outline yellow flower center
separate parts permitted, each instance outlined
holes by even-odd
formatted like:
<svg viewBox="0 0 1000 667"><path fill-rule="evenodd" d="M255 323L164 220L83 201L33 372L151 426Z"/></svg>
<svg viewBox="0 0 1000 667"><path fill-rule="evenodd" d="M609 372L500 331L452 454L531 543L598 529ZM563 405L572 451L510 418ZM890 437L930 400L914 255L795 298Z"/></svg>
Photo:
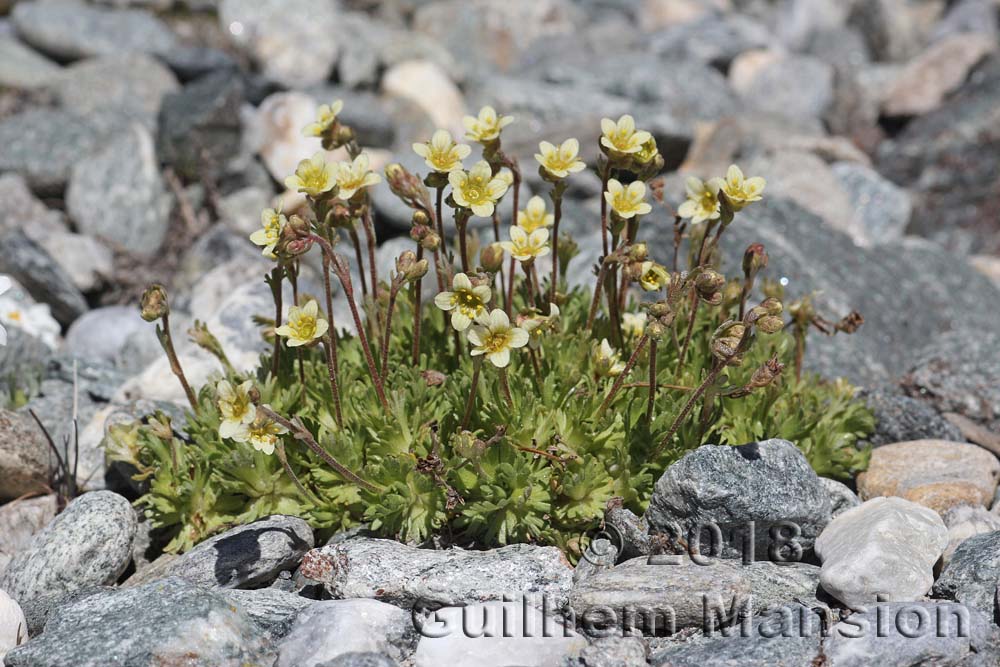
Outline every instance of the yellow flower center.
<svg viewBox="0 0 1000 667"><path fill-rule="evenodd" d="M299 176L304 188L316 190L322 190L327 184L327 180L325 170L322 166L318 166L310 164L304 168Z"/></svg>
<svg viewBox="0 0 1000 667"><path fill-rule="evenodd" d="M311 340L315 338L317 327L317 318L303 314L289 322L289 326L292 330L295 338L301 340Z"/></svg>
<svg viewBox="0 0 1000 667"><path fill-rule="evenodd" d="M247 397L238 394L229 402L222 402L221 409L225 418L234 420L242 418L247 412L249 406L249 402Z"/></svg>
<svg viewBox="0 0 1000 667"><path fill-rule="evenodd" d="M484 191L475 186L467 186L464 193L467 200L468 200L472 203L479 203L485 201Z"/></svg>
<svg viewBox="0 0 1000 667"><path fill-rule="evenodd" d="M19 322L22 321L22 316L21 312L17 310L13 310L8 312L8 319Z"/></svg>
<svg viewBox="0 0 1000 667"><path fill-rule="evenodd" d="M501 330L489 331L483 339L483 347L490 353L494 353L502 351L508 347L512 338L511 329L507 328Z"/></svg>
<svg viewBox="0 0 1000 667"><path fill-rule="evenodd" d="M629 131L616 129L607 136L609 140L617 150L625 151L631 148L633 134Z"/></svg>
<svg viewBox="0 0 1000 667"><path fill-rule="evenodd" d="M454 292L451 298L452 305L456 306L463 315L473 319L485 310L485 304L472 290L460 289Z"/></svg>

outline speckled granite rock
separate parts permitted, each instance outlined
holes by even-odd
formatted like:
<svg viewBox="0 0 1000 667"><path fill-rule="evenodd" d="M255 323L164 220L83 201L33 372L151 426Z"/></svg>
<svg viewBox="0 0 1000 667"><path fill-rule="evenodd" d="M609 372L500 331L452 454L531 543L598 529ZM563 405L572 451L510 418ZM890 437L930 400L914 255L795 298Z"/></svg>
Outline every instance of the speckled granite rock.
<svg viewBox="0 0 1000 667"><path fill-rule="evenodd" d="M375 598L409 608L418 602L435 606L458 605L481 601L502 599L505 594L536 594L549 596L556 602L563 600L572 584L573 571L558 548L519 544L482 552L454 549L442 551L420 549L389 540L359 537L316 549L306 554L301 570L306 577L324 584L333 596L339 598Z"/></svg>
<svg viewBox="0 0 1000 667"><path fill-rule="evenodd" d="M806 563L778 563L759 561L744 566L741 573L750 583L753 600L754 612L781 607L796 601L811 606L821 605L817 598L822 594L819 586L821 567Z"/></svg>
<svg viewBox="0 0 1000 667"><path fill-rule="evenodd" d="M876 601L878 595L888 601L912 601L927 593L934 581L932 568L947 545L947 530L941 518L930 509L896 497L889 497L870 500L840 515L830 523L816 541L816 552L822 561L820 583L825 591L850 607L857 608Z"/></svg>
<svg viewBox="0 0 1000 667"><path fill-rule="evenodd" d="M27 641L27 629L24 615L18 604L0 589L0 665L3 664L4 657L7 651Z"/></svg>
<svg viewBox="0 0 1000 667"><path fill-rule="evenodd" d="M969 537L956 548L949 562L934 585L933 592L934 596L955 601L977 609L991 616L995 613L995 600L1000 582L1000 530Z"/></svg>
<svg viewBox="0 0 1000 667"><path fill-rule="evenodd" d="M961 505L950 509L942 514L942 518L948 530L949 542L942 557L942 565L948 565L956 549L967 540L975 536L1000 531L1000 516L980 506Z"/></svg>
<svg viewBox="0 0 1000 667"><path fill-rule="evenodd" d="M1 574L15 553L28 546L35 534L39 532L56 516L57 500L55 493L43 496L18 500L0 506L0 572Z"/></svg>
<svg viewBox="0 0 1000 667"><path fill-rule="evenodd" d="M43 433L29 415L0 410L0 500L11 500L27 494L43 492L48 482L49 472L49 449Z"/></svg>
<svg viewBox="0 0 1000 667"><path fill-rule="evenodd" d="M827 492L830 499L832 511L832 517L835 517L847 510L860 505L861 501L855 493L844 484L832 479L821 477L820 482Z"/></svg>
<svg viewBox="0 0 1000 667"><path fill-rule="evenodd" d="M167 577L177 577L208 588L255 588L268 585L282 570L294 570L300 563L304 554L314 546L313 532L307 523L299 518L281 515L274 515L246 525L237 527L206 540L171 562L161 574Z"/></svg>
<svg viewBox="0 0 1000 667"><path fill-rule="evenodd" d="M220 593L205 590L182 580L171 578L136 588L99 593L58 610L47 623L44 634L8 654L5 660L8 667L159 667L166 665L211 665L215 667L242 667L259 663L266 642L258 636L258 629L243 611L229 603Z"/></svg>
<svg viewBox="0 0 1000 667"><path fill-rule="evenodd" d="M270 588L247 590L235 589L222 591L223 597L246 614L250 620L258 626L261 635L275 642L285 637L290 631L298 615L316 601L292 593Z"/></svg>
<svg viewBox="0 0 1000 667"><path fill-rule="evenodd" d="M131 557L131 546L136 530L136 517L130 503L123 497L107 491L99 491L85 494L76 499L51 523L34 538L29 546L16 555L0 578L0 587L21 602L29 602L37 597L72 591L94 585L113 584L125 570Z"/></svg>
<svg viewBox="0 0 1000 667"><path fill-rule="evenodd" d="M924 400L882 389L863 392L861 397L872 412L875 418L875 430L868 439L869 443L876 447L892 443L927 439L963 441L960 430L945 419Z"/></svg>

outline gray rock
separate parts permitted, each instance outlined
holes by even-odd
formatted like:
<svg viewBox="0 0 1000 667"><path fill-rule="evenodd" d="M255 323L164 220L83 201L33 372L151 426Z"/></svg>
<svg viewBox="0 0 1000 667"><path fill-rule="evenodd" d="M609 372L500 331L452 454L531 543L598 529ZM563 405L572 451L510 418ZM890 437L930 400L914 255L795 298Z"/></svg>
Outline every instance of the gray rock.
<svg viewBox="0 0 1000 667"><path fill-rule="evenodd" d="M575 567L573 577L574 585L600 571L614 567L619 557L619 547L606 538L598 538L590 541L587 545L580 560Z"/></svg>
<svg viewBox="0 0 1000 667"><path fill-rule="evenodd" d="M5 656L7 667L60 667L71 664L77 667L153 667L172 664L211 665L221 667L242 667L249 664L258 664L265 644L253 622L219 593L205 590L179 579L167 579L136 588L100 593L57 610L46 625L44 634Z"/></svg>
<svg viewBox="0 0 1000 667"><path fill-rule="evenodd" d="M125 570L131 558L131 547L136 529L136 516L130 504L124 497L106 491L99 491L85 494L76 499L51 523L34 537L29 547L15 555L0 579L0 587L19 601L29 602L37 597L75 591L89 586L113 584Z"/></svg>
<svg viewBox="0 0 1000 667"><path fill-rule="evenodd" d="M781 58L761 68L753 78L743 96L747 104L764 111L808 119L821 117L833 102L834 90L834 71L831 65L810 56L795 56Z"/></svg>
<svg viewBox="0 0 1000 667"><path fill-rule="evenodd" d="M805 563L775 563L763 561L748 564L743 567L741 573L750 582L754 612L783 607L795 602L813 607L822 605L817 598L819 593L820 567Z"/></svg>
<svg viewBox="0 0 1000 667"><path fill-rule="evenodd" d="M235 69L238 65L232 55L222 50L208 46L196 45L179 45L165 53L159 54L161 58L182 82L188 82L217 70Z"/></svg>
<svg viewBox="0 0 1000 667"><path fill-rule="evenodd" d="M1000 516L980 506L960 505L943 512L942 518L948 529L949 543L942 557L942 565L948 565L957 547L972 537L979 535L1000 531Z"/></svg>
<svg viewBox="0 0 1000 667"><path fill-rule="evenodd" d="M854 492L844 484L838 481L829 478L821 477L820 482L826 490L829 496L832 509L832 517L836 517L845 511L861 504L860 500Z"/></svg>
<svg viewBox="0 0 1000 667"><path fill-rule="evenodd" d="M179 84L172 73L155 59L142 53L123 53L85 60L66 68L48 84L62 106L84 116L112 109L150 129L154 129L157 115L163 96L179 89Z"/></svg>
<svg viewBox="0 0 1000 667"><path fill-rule="evenodd" d="M897 497L880 497L868 501L840 515L830 523L816 541L816 553L823 562L820 581L824 590L848 606L857 609L878 599L892 601L912 601L927 593L934 582L932 568L947 545L947 530L939 516L932 510Z"/></svg>
<svg viewBox="0 0 1000 667"><path fill-rule="evenodd" d="M614 538L613 544L619 548L621 558L630 558L642 555L648 555L652 550L648 523L644 517L640 517L630 510L622 507L611 507L605 513L606 531Z"/></svg>
<svg viewBox="0 0 1000 667"><path fill-rule="evenodd" d="M67 111L33 108L0 120L0 143L6 148L0 155L0 172L13 172L22 176L34 191L46 194L60 194L68 180L72 166L79 160L93 153L122 128L114 126L118 118L117 113L86 117Z"/></svg>
<svg viewBox="0 0 1000 667"><path fill-rule="evenodd" d="M595 640L583 649L579 656L564 663L563 667L647 667L647 650L641 639L634 637L609 638Z"/></svg>
<svg viewBox="0 0 1000 667"><path fill-rule="evenodd" d="M43 434L29 415L0 410L0 499L9 500L44 491L49 482L50 458L48 446Z"/></svg>
<svg viewBox="0 0 1000 667"><path fill-rule="evenodd" d="M0 176L0 230L4 231L20 227L36 242L43 243L45 238L59 232L68 232L68 225L63 213L50 209L32 194L25 179L17 173L7 173Z"/></svg>
<svg viewBox="0 0 1000 667"><path fill-rule="evenodd" d="M995 380L1000 374L1000 361L995 353L1000 343L1000 336L994 333L968 330L942 335L915 353L911 368L902 381L904 389L910 394L928 401L936 411L958 413L996 432L1000 432L1000 387ZM990 308L998 302L985 301L980 307Z"/></svg>
<svg viewBox="0 0 1000 667"><path fill-rule="evenodd" d="M39 339L19 329L11 327L7 331L8 337L6 346L0 346L0 377L9 380L16 387L24 391L34 390L40 382L47 361L52 356L52 352L48 346ZM0 405L6 405L8 400L4 399Z"/></svg>
<svg viewBox="0 0 1000 667"><path fill-rule="evenodd" d="M16 500L0 506L0 573L3 572L13 555L30 544L32 538L39 532L55 517L57 508L57 497L53 494L43 496Z"/></svg>
<svg viewBox="0 0 1000 667"><path fill-rule="evenodd" d="M809 552L816 537L830 520L831 512L830 500L822 484L804 456L792 443L775 439L735 447L724 445L704 445L690 452L669 467L657 482L645 516L652 533L660 533L692 542L701 536L702 548L716 554L715 545L705 546L705 528L717 527L721 541L716 552L727 558L739 558L745 549L750 522L754 525L754 553L758 559L782 560L800 560L803 554Z"/></svg>
<svg viewBox="0 0 1000 667"><path fill-rule="evenodd" d="M256 265L262 258L259 248L249 243L247 238L243 234L235 232L223 225L217 225L210 228L203 234L185 251L173 279L172 288L177 292L178 308L189 309L185 293L189 291L207 275L214 268L233 261L244 265ZM260 210L256 216L259 227Z"/></svg>
<svg viewBox="0 0 1000 667"><path fill-rule="evenodd" d="M289 634L298 614L317 602L292 593L276 590L272 588L244 590L236 589L222 591L223 597L246 614L248 618L260 628L260 634L272 642L277 642Z"/></svg>
<svg viewBox="0 0 1000 667"><path fill-rule="evenodd" d="M195 181L201 173L219 174L240 151L241 143L240 108L244 100L245 86L241 78L231 70L220 70L189 83L179 92L167 95L163 100L158 120L157 155L181 175Z"/></svg>
<svg viewBox="0 0 1000 667"><path fill-rule="evenodd" d="M410 613L398 607L374 600L334 600L315 602L299 614L290 632L279 645L279 655L274 667L315 667L348 653L370 652L387 654L397 660L407 659L415 648L418 637L412 622Z"/></svg>
<svg viewBox="0 0 1000 667"><path fill-rule="evenodd" d="M88 587L72 591L42 596L25 603L24 609L29 637L35 637L43 633L47 621L58 609L95 595L113 590L110 586L89 586Z"/></svg>
<svg viewBox="0 0 1000 667"><path fill-rule="evenodd" d="M55 319L65 326L87 311L88 306L82 294L67 273L44 249L19 229L14 229L0 235L0 242L6 250L0 257L0 272L10 275L28 291L34 299L48 304Z"/></svg>
<svg viewBox="0 0 1000 667"><path fill-rule="evenodd" d="M588 635L598 637L619 636L633 628L647 635L672 634L681 628L704 627L706 623L728 624L749 603L752 589L743 567L738 561L709 559L705 565L698 564L686 556L655 556L631 559L611 569L599 572L581 582L570 593L569 604L578 625Z"/></svg>
<svg viewBox="0 0 1000 667"><path fill-rule="evenodd" d="M326 81L340 53L340 40L336 38L339 15L339 4L335 2L314 3L307 0L260 0L251 4L235 0L221 0L218 10L220 26L234 43L245 50L255 60L266 77L287 87L300 87Z"/></svg>
<svg viewBox="0 0 1000 667"><path fill-rule="evenodd" d="M294 570L314 543L312 530L305 521L295 517L276 515L234 528L206 540L171 563L163 576L178 577L207 588L255 588L268 585L282 570Z"/></svg>
<svg viewBox="0 0 1000 667"><path fill-rule="evenodd" d="M936 439L960 442L964 440L959 429L945 419L940 414L924 401L883 389L875 389L863 393L862 398L875 417L875 430L869 437L869 442L876 447L897 442L927 439Z"/></svg>
<svg viewBox="0 0 1000 667"><path fill-rule="evenodd" d="M872 169L861 164L846 162L839 162L832 165L832 170L848 194L855 209L855 226L864 230L871 244L878 244L901 239L909 222L912 211L912 206L908 192L885 179Z"/></svg>
<svg viewBox="0 0 1000 667"><path fill-rule="evenodd" d="M745 15L730 13L722 16L711 15L692 23L673 26L652 35L648 41L648 50L661 57L683 59L693 58L725 70L736 56L751 49L768 47L774 41L771 31L764 25Z"/></svg>
<svg viewBox="0 0 1000 667"><path fill-rule="evenodd" d="M454 667L546 667L563 664L569 659L576 658L587 645L587 640L575 632L572 627L564 624L557 607L538 609L524 599L519 598L509 602L494 601L460 607L447 607L413 619L420 630L421 637L412 661L413 667L438 667L445 664Z"/></svg>
<svg viewBox="0 0 1000 667"><path fill-rule="evenodd" d="M865 36L870 49L877 59L888 61L902 60L913 54L919 45L918 28L906 0L871 0L855 4L850 17L851 24L857 27Z"/></svg>
<svg viewBox="0 0 1000 667"><path fill-rule="evenodd" d="M995 531L973 536L958 545L940 576L934 584L933 593L935 597L951 600L979 610L991 617L996 613L995 599L997 588L1000 583L1000 529Z"/></svg>
<svg viewBox="0 0 1000 667"><path fill-rule="evenodd" d="M996 17L996 5L990 0L959 0L949 5L945 15L937 22L930 35L932 40L936 41L955 34L979 33L995 39L1000 38L1000 28L997 24Z"/></svg>
<svg viewBox="0 0 1000 667"><path fill-rule="evenodd" d="M160 174L152 136L141 125L132 125L100 152L76 164L72 172L67 193L67 205L70 215L82 231L124 250L142 256L151 256L160 248L166 235L172 202Z"/></svg>
<svg viewBox="0 0 1000 667"><path fill-rule="evenodd" d="M882 603L855 614L835 625L823 647L829 665L851 667L878 664L905 667L918 667L924 665L990 665L1000 659L1000 634L989 616L977 610L952 603L910 602L906 603Z"/></svg>
<svg viewBox="0 0 1000 667"><path fill-rule="evenodd" d="M176 38L168 28L151 14L138 10L111 10L92 7L75 1L66 0L61 2L19 3L12 13L12 20L19 37L36 48L62 60L74 60L87 57L126 52L158 53L167 51L174 46Z"/></svg>
<svg viewBox="0 0 1000 667"><path fill-rule="evenodd" d="M45 86L49 80L58 75L61 67L26 46L16 39L4 36L0 38L0 86L12 88L31 89Z"/></svg>
<svg viewBox="0 0 1000 667"><path fill-rule="evenodd" d="M112 252L105 244L90 236L64 231L54 231L46 235L36 234L35 239L66 272L78 289L84 292L95 291L104 283L112 278L114 271L114 258Z"/></svg>
<svg viewBox="0 0 1000 667"><path fill-rule="evenodd" d="M129 337L133 335L146 335L155 343L156 339L154 331L150 324L142 320L138 309L134 306L107 306L92 310L76 320L67 332L65 341L67 351L78 356L87 356L111 363L115 362Z"/></svg>
<svg viewBox="0 0 1000 667"><path fill-rule="evenodd" d="M563 600L572 584L572 570L558 548L518 544L482 552L453 549L444 551L420 549L385 539L355 538L313 550L305 556L301 570L306 577L325 585L335 598L375 598L406 607L419 603L435 606L460 605L479 601L496 600L511 594L540 594L556 601Z"/></svg>
<svg viewBox="0 0 1000 667"><path fill-rule="evenodd" d="M784 608L772 610L753 620L744 617L739 626L715 634L707 641L684 644L661 651L651 656L650 664L656 667L700 667L710 665L716 667L811 667L820 651L820 643L826 617L800 605L790 605Z"/></svg>
<svg viewBox="0 0 1000 667"><path fill-rule="evenodd" d="M380 653L364 652L349 652L341 655L316 667L396 667L397 663L388 657Z"/></svg>

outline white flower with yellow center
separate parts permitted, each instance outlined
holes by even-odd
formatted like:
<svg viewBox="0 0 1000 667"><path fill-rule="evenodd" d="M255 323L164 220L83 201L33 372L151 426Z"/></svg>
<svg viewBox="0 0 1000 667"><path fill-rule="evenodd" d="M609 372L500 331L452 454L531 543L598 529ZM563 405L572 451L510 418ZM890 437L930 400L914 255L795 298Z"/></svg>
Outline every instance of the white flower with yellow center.
<svg viewBox="0 0 1000 667"><path fill-rule="evenodd" d="M595 342L592 348L591 355L591 363L596 375L600 377L614 377L619 375L624 371L625 365L621 360L619 353L613 349L606 338L598 344Z"/></svg>
<svg viewBox="0 0 1000 667"><path fill-rule="evenodd" d="M431 141L424 143L414 143L412 147L415 153L422 157L429 168L440 173L446 173L464 168L461 162L470 155L471 149L470 145L456 143L448 131L439 128L432 136Z"/></svg>
<svg viewBox="0 0 1000 667"><path fill-rule="evenodd" d="M317 152L311 158L300 161L293 175L286 178L284 183L289 189L305 193L313 197L317 197L333 189L337 184L337 173L338 169L336 164L327 162L323 152Z"/></svg>
<svg viewBox="0 0 1000 667"><path fill-rule="evenodd" d="M274 330L277 335L287 338L287 346L294 347L308 345L323 336L328 330L328 322L318 314L318 303L314 300L309 300L304 307L292 306L289 310L286 323Z"/></svg>
<svg viewBox="0 0 1000 667"><path fill-rule="evenodd" d="M651 205L644 201L647 186L641 181L635 181L626 186L615 179L609 179L608 184L608 190L604 194L605 200L614 212L623 219L629 219L635 216L648 214L651 210Z"/></svg>
<svg viewBox="0 0 1000 667"><path fill-rule="evenodd" d="M242 426L253 423L256 416L256 407L250 399L249 393L253 386L253 382L248 380L235 387L226 380L222 380L216 385L217 403L222 419L219 428L219 436L223 438L233 438Z"/></svg>
<svg viewBox="0 0 1000 667"><path fill-rule="evenodd" d="M646 261L642 263L640 270L639 282L640 286L644 291L651 292L659 291L670 284L671 278L669 273L666 268L661 265L651 261Z"/></svg>
<svg viewBox="0 0 1000 667"><path fill-rule="evenodd" d="M558 325L560 314L560 310L556 304L550 303L548 316L544 316L537 312L526 317L520 322L520 326L529 333L529 348L535 350L539 349L544 333L555 330Z"/></svg>
<svg viewBox="0 0 1000 667"><path fill-rule="evenodd" d="M505 177L499 174L495 177L490 166L486 161L478 161L469 172L458 170L450 172L448 177L452 190L452 197L459 206L470 208L476 216L489 217L493 215L496 203L505 193L510 185Z"/></svg>
<svg viewBox="0 0 1000 667"><path fill-rule="evenodd" d="M239 426L231 437L235 441L241 443L248 443L256 450L268 455L273 454L281 436L287 434L289 429L259 414L250 424L243 423Z"/></svg>
<svg viewBox="0 0 1000 667"><path fill-rule="evenodd" d="M12 287L12 280L6 276L0 276L0 295L2 295ZM0 345L6 345L7 341L7 333L5 328L0 323Z"/></svg>
<svg viewBox="0 0 1000 667"><path fill-rule="evenodd" d="M504 128L514 121L513 117L499 115L492 106L483 106L476 117L470 116L464 117L463 121L466 131L466 138L481 143L486 143L497 139Z"/></svg>
<svg viewBox="0 0 1000 667"><path fill-rule="evenodd" d="M609 150L625 154L631 154L638 153L643 150L643 145L653 137L648 131L637 131L632 115L627 114L620 117L617 123L609 118L602 119L601 124L602 131L601 144Z"/></svg>
<svg viewBox="0 0 1000 667"><path fill-rule="evenodd" d="M529 234L519 226L510 227L510 241L501 242L501 248L510 253L513 258L521 262L527 262L539 257L547 255L551 250L548 244L549 232L547 228L538 228Z"/></svg>
<svg viewBox="0 0 1000 667"><path fill-rule="evenodd" d="M718 179L711 179L707 183L694 176L687 178L686 187L687 198L678 209L678 215L683 218L689 218L695 224L708 220L714 220L720 218L720 204L718 195L722 182Z"/></svg>
<svg viewBox="0 0 1000 667"><path fill-rule="evenodd" d="M463 331L469 327L474 319L486 311L486 305L492 297L491 288L485 285L473 286L471 281L465 273L457 273L453 279L452 290L439 293L435 298L435 305L442 310L451 312L451 324L456 331Z"/></svg>
<svg viewBox="0 0 1000 667"><path fill-rule="evenodd" d="M525 209L517 213L517 226L529 234L540 228L550 227L554 222L554 215L547 212L545 201L542 197L536 195L530 198Z"/></svg>
<svg viewBox="0 0 1000 667"><path fill-rule="evenodd" d="M510 350L523 347L529 342L529 333L522 328L512 326L506 313L500 309L495 309L490 313L483 313L476 320L468 334L469 341L473 344L472 356L484 355L495 367L504 368L510 364Z"/></svg>
<svg viewBox="0 0 1000 667"><path fill-rule="evenodd" d="M351 199L358 191L381 182L381 177L377 174L370 170L370 159L366 153L361 153L351 162L337 163L336 168L336 181L339 188L337 197L345 201Z"/></svg>
<svg viewBox="0 0 1000 667"><path fill-rule="evenodd" d="M274 250L280 238L281 232L287 222L287 218L280 212L272 208L268 208L263 211L261 215L261 220L262 228L252 233L249 238L253 244L263 247L262 255L274 259Z"/></svg>
<svg viewBox="0 0 1000 667"><path fill-rule="evenodd" d="M636 339L642 336L645 332L647 320L647 316L646 312L632 313L627 312L623 314L622 325L623 334L629 338Z"/></svg>
<svg viewBox="0 0 1000 667"><path fill-rule="evenodd" d="M731 204L734 210L740 210L751 203L761 200L763 191L766 185L765 179L761 177L745 178L743 172L737 165L733 164L728 168L726 177L720 184L722 190Z"/></svg>
<svg viewBox="0 0 1000 667"><path fill-rule="evenodd" d="M566 140L558 147L547 141L540 142L539 147L540 153L535 153L535 159L550 176L560 179L566 178L570 173L576 173L586 168L585 163L579 159L579 143L577 139L571 138Z"/></svg>
<svg viewBox="0 0 1000 667"><path fill-rule="evenodd" d="M320 137L336 122L338 114L343 110L343 102L340 100L335 100L331 105L322 104L317 110L316 121L306 126L302 132L304 136L311 137Z"/></svg>

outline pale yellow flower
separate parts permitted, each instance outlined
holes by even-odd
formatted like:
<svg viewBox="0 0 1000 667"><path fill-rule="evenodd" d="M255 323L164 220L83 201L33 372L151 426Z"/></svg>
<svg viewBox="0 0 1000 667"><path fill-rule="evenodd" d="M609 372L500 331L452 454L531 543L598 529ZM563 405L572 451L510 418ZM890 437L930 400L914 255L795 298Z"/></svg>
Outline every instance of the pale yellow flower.
<svg viewBox="0 0 1000 667"><path fill-rule="evenodd" d="M529 348L534 350L540 348L542 336L547 332L555 330L558 324L560 315L560 310L556 304L550 303L548 316L544 316L536 312L524 318L520 321L520 325L529 335Z"/></svg>
<svg viewBox="0 0 1000 667"><path fill-rule="evenodd" d="M619 153L628 154L638 153L643 150L643 145L652 138L650 132L637 130L632 115L627 114L620 117L617 123L609 118L602 119L601 124L602 131L601 144L608 149Z"/></svg>
<svg viewBox="0 0 1000 667"><path fill-rule="evenodd" d="M722 182L718 179L712 179L706 182L692 176L687 179L686 188L687 199L678 209L678 214L683 218L690 218L692 222L696 224L708 220L714 220L720 218L720 204L718 195Z"/></svg>
<svg viewBox="0 0 1000 667"><path fill-rule="evenodd" d="M579 142L574 137L566 140L558 147L547 141L542 141L539 145L540 153L535 153L535 159L550 176L560 179L565 178L571 173L576 173L585 169L586 165L579 158Z"/></svg>
<svg viewBox="0 0 1000 667"><path fill-rule="evenodd" d="M219 436L223 438L233 438L242 426L250 424L256 419L256 408L248 395L253 386L253 382L248 380L235 387L226 380L222 380L216 385L217 403L222 419L219 428Z"/></svg>
<svg viewBox="0 0 1000 667"><path fill-rule="evenodd" d="M261 215L261 220L262 228L252 233L249 238L254 245L262 246L263 250L262 254L267 257L274 258L274 249L280 238L281 232L287 222L287 218L277 210L269 208L263 211Z"/></svg>
<svg viewBox="0 0 1000 667"><path fill-rule="evenodd" d="M496 202L502 197L509 187L509 182L501 175L494 176L489 164L484 161L478 161L468 173L462 170L453 171L448 174L449 182L452 188L452 196L458 205L472 210L475 215L485 217L491 217L494 211Z"/></svg>
<svg viewBox="0 0 1000 667"><path fill-rule="evenodd" d="M497 139L500 135L501 130L514 121L514 117L498 115L494 108L490 106L483 106L477 117L467 116L462 120L466 130L466 138L477 142L484 143Z"/></svg>
<svg viewBox="0 0 1000 667"><path fill-rule="evenodd" d="M661 265L651 261L646 261L641 264L639 283L643 290L649 292L659 291L670 284L671 278L669 273L666 268Z"/></svg>
<svg viewBox="0 0 1000 667"><path fill-rule="evenodd" d="M302 132L304 136L315 137L320 137L336 122L338 114L343 110L343 102L340 100L335 100L331 105L320 105L317 111L316 121L306 126Z"/></svg>
<svg viewBox="0 0 1000 667"><path fill-rule="evenodd" d="M737 165L733 164L728 168L726 178L720 182L720 186L735 211L740 210L753 202L761 200L763 191L766 185L765 179L761 177L744 178L743 172Z"/></svg>
<svg viewBox="0 0 1000 667"><path fill-rule="evenodd" d="M304 307L292 306L289 310L286 324L274 329L277 335L287 338L287 346L292 347L307 345L323 336L328 330L328 322L318 313L318 303L314 300L309 300Z"/></svg>
<svg viewBox="0 0 1000 667"><path fill-rule="evenodd" d="M621 374L624 370L625 364L621 361L620 354L613 349L605 337L599 344L595 342L592 348L591 355L591 364L596 375L600 377L614 377Z"/></svg>
<svg viewBox="0 0 1000 667"><path fill-rule="evenodd" d="M551 250L548 244L549 232L546 228L538 228L529 234L519 226L510 227L510 241L501 242L501 246L516 260L526 262L547 255Z"/></svg>
<svg viewBox="0 0 1000 667"><path fill-rule="evenodd" d="M554 215L547 212L545 202L543 198L537 195L530 198L525 209L517 213L517 226L529 234L540 228L549 227L554 223Z"/></svg>
<svg viewBox="0 0 1000 667"><path fill-rule="evenodd" d="M468 334L469 341L473 344L472 356L486 355L486 358L498 368L504 368L510 364L510 350L523 347L529 342L529 333L522 328L512 326L506 313L500 309L495 309L490 313L484 313L479 316Z"/></svg>
<svg viewBox="0 0 1000 667"><path fill-rule="evenodd" d="M0 276L0 295L1 295L8 291L12 286L12 280L6 276ZM7 333L5 328L0 323L0 345L7 345Z"/></svg>
<svg viewBox="0 0 1000 667"><path fill-rule="evenodd" d="M336 180L339 188L338 197L345 201L351 199L358 191L381 182L381 177L370 170L370 159L366 153L361 153L351 162L337 163Z"/></svg>
<svg viewBox="0 0 1000 667"><path fill-rule="evenodd" d="M337 165L327 162L324 152L317 152L311 158L300 161L293 175L285 178L285 185L290 189L305 193L313 197L317 197L333 189L337 184Z"/></svg>
<svg viewBox="0 0 1000 667"><path fill-rule="evenodd" d="M466 274L458 272L453 279L452 290L439 293L435 298L435 305L443 311L451 311L451 324L455 330L462 331L468 328L474 319L486 311L486 306L492 295L491 288L485 285L474 286Z"/></svg>
<svg viewBox="0 0 1000 667"><path fill-rule="evenodd" d="M439 129L432 136L431 141L424 143L414 143L412 147L415 153L422 157L429 168L440 173L446 173L463 168L462 162L471 152L471 146L456 143L448 131Z"/></svg>
<svg viewBox="0 0 1000 667"><path fill-rule="evenodd" d="M273 454L281 436L288 433L289 429L259 414L250 424L243 423L239 426L231 437L235 442L248 443L256 450L268 455Z"/></svg>
<svg viewBox="0 0 1000 667"><path fill-rule="evenodd" d="M608 184L608 190L604 195L606 201L613 211L620 217L624 219L629 219L635 216L648 214L651 210L652 206L644 201L647 186L641 181L634 181L626 187L616 179L609 179Z"/></svg>
<svg viewBox="0 0 1000 667"><path fill-rule="evenodd" d="M622 330L624 335L633 339L641 337L645 332L647 320L647 315L645 312L633 313L627 312L623 314L622 325Z"/></svg>

